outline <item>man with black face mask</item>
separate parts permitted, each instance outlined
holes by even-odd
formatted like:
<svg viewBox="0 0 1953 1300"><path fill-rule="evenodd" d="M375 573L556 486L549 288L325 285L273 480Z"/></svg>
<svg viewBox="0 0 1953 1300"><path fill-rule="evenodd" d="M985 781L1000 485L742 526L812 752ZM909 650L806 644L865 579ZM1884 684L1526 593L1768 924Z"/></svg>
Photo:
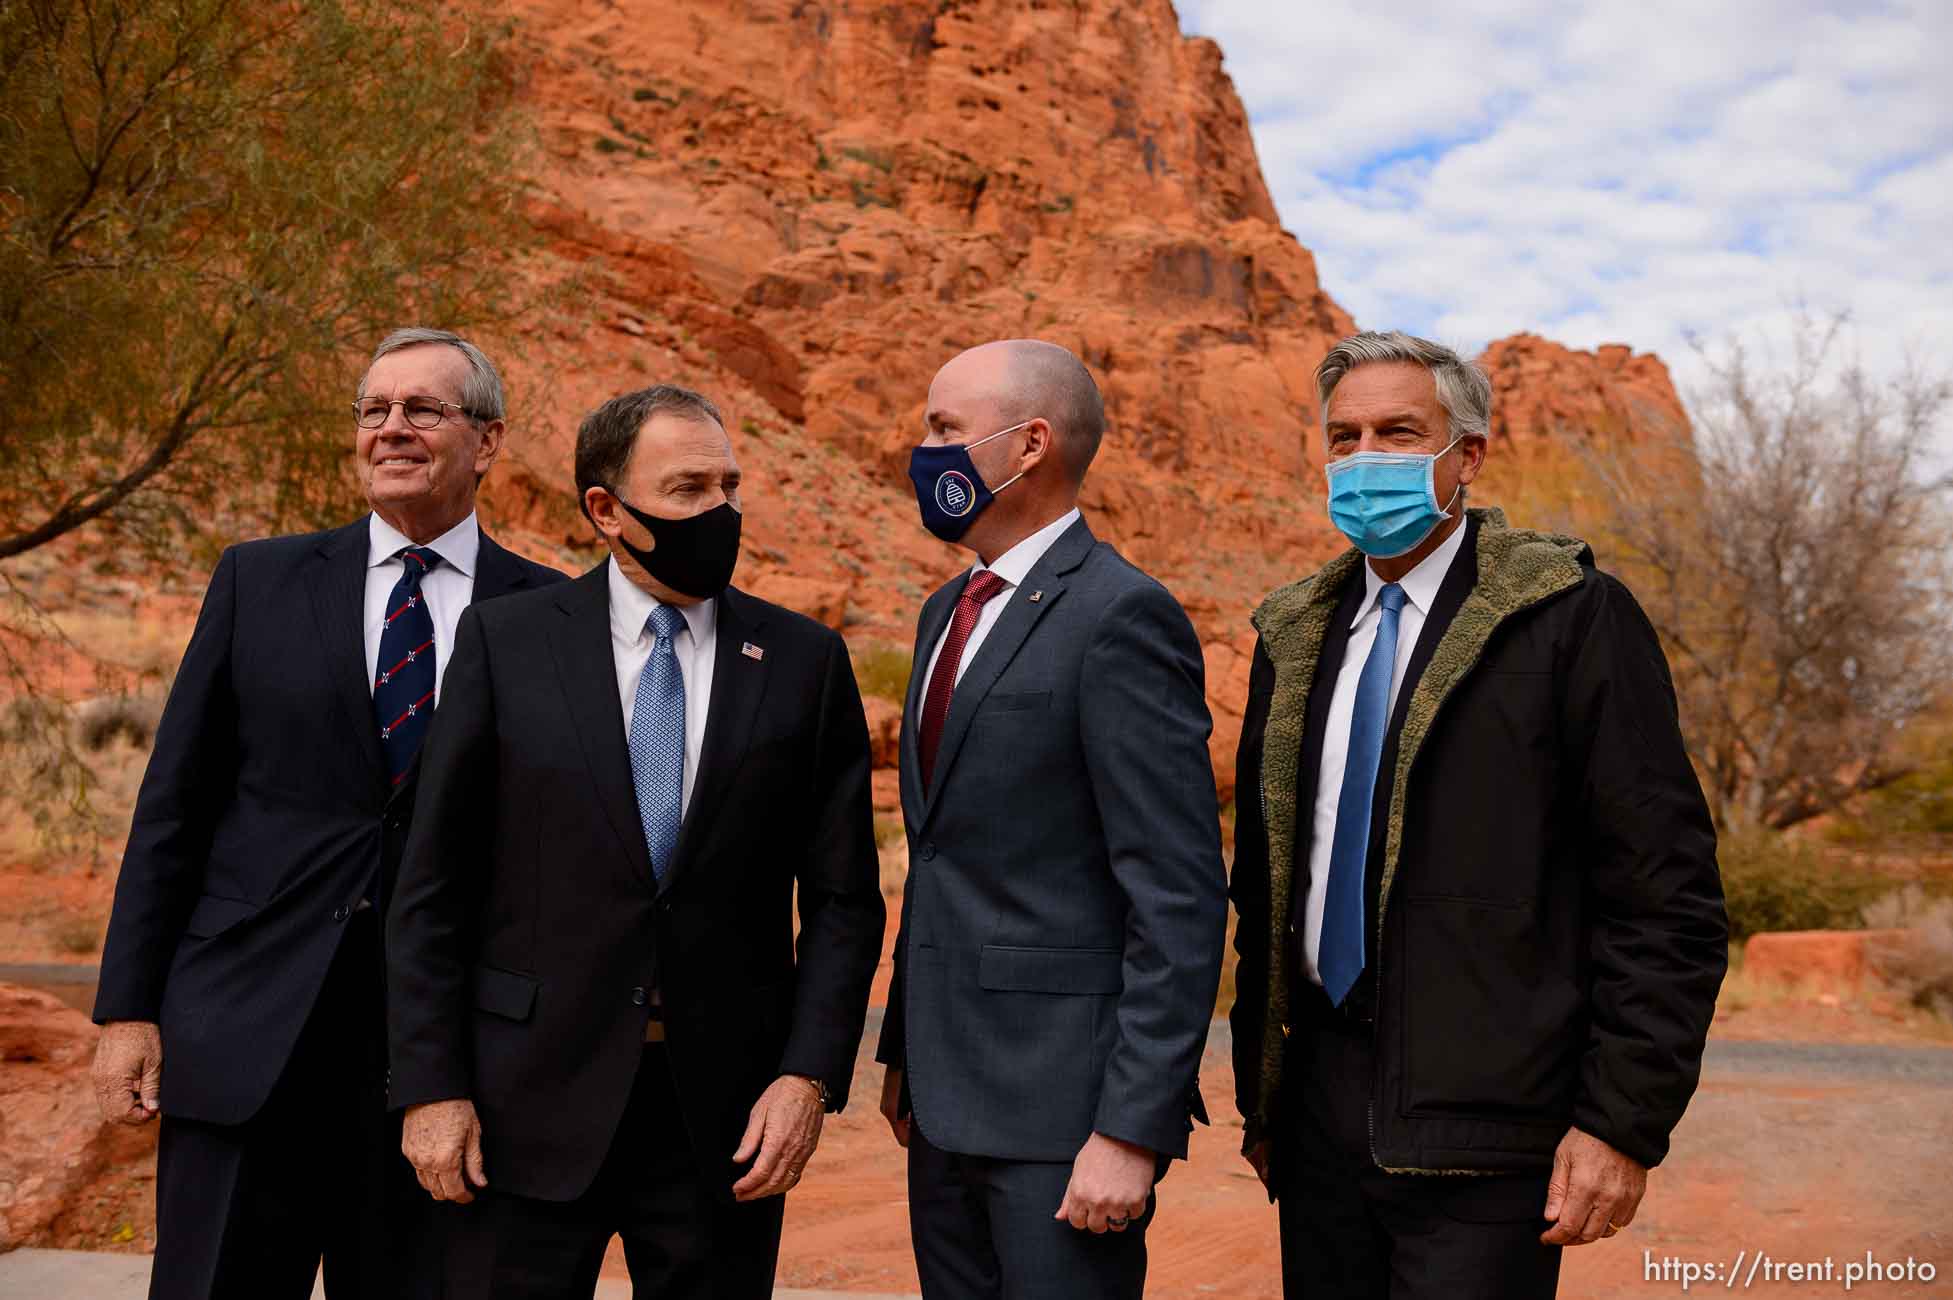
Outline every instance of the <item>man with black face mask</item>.
<svg viewBox="0 0 1953 1300"><path fill-rule="evenodd" d="M911 1228L925 1300L1034 1300L1037 1296L1139 1300L1156 1182L1186 1150L1192 1115L1203 1118L1196 1077L1219 982L1226 904L1201 650L1190 620L1169 592L1093 536L1076 503L1105 422L1097 384L1073 354L1045 341L1009 340L966 351L939 370L928 395L926 440L912 452L910 474L926 529L973 552L977 562L934 594L922 609L901 742L901 789L911 862L883 1036L884 1114L908 1154Z"/></svg>
<svg viewBox="0 0 1953 1300"><path fill-rule="evenodd" d="M869 790L870 744L845 644L831 629L729 587L740 539L739 470L717 409L701 395L663 384L610 400L583 421L574 458L581 503L612 555L553 599L526 601L460 624L440 720L423 758L421 807L390 917L392 1105L406 1108L403 1147L435 1199L458 1202L448 1259L449 1293L533 1298L590 1297L609 1237L622 1235L637 1295L759 1300L771 1294L785 1193L800 1180L827 1113L845 1104L884 926Z"/></svg>

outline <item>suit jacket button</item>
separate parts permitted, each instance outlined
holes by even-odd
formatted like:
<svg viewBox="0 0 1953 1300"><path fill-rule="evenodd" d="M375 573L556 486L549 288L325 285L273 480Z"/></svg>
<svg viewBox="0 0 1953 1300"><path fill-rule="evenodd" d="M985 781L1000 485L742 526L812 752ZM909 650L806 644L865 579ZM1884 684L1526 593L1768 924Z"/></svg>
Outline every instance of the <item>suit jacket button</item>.
<svg viewBox="0 0 1953 1300"><path fill-rule="evenodd" d="M336 922L343 922L347 920L351 913L351 907L342 905L336 909L332 915L332 919Z"/></svg>
<svg viewBox="0 0 1953 1300"><path fill-rule="evenodd" d="M645 988L641 987L636 987L631 990L630 998L632 1003L639 1006L645 1005L649 999Z"/></svg>
<svg viewBox="0 0 1953 1300"><path fill-rule="evenodd" d="M669 897L659 898L656 904L657 908L661 913L668 914L673 910L673 903Z"/></svg>
<svg viewBox="0 0 1953 1300"><path fill-rule="evenodd" d="M921 856L925 861L932 860L936 855L937 851L933 841L924 845Z"/></svg>

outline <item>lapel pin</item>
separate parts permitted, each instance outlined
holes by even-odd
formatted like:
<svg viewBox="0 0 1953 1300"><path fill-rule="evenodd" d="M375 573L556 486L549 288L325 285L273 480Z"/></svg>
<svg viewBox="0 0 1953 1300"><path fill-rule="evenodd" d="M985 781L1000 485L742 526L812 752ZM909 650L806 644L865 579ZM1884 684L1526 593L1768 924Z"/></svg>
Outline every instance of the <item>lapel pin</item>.
<svg viewBox="0 0 1953 1300"><path fill-rule="evenodd" d="M764 649L750 642L742 642L741 653L752 660L759 661L763 660Z"/></svg>
<svg viewBox="0 0 1953 1300"><path fill-rule="evenodd" d="M1028 598L1030 603L1040 603L1043 593L1041 588L1033 591Z"/></svg>

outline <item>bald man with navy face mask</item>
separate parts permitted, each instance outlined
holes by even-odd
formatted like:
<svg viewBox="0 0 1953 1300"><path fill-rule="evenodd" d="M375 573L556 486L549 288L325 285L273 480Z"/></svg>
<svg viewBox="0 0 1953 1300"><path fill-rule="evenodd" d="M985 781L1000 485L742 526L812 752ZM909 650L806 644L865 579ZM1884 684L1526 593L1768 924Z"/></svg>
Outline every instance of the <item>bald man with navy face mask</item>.
<svg viewBox="0 0 1953 1300"><path fill-rule="evenodd" d="M901 739L901 790L911 861L879 1058L886 1066L882 1110L909 1155L910 1224L926 1300L1140 1297L1155 1187L1201 1113L1196 1074L1216 993L1225 921L1225 893L1200 644L1174 597L1093 536L1075 502L1104 426L1098 389L1075 356L1051 344L1019 339L972 349L945 365L930 388L926 435L909 468L925 528L973 553L976 563L929 598L921 613Z"/></svg>

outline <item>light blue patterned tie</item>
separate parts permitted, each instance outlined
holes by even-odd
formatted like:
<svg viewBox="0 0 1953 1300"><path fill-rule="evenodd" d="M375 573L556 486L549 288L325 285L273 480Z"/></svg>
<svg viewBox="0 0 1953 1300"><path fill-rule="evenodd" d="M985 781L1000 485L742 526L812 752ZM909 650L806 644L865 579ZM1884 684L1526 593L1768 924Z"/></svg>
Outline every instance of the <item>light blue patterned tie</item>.
<svg viewBox="0 0 1953 1300"><path fill-rule="evenodd" d="M655 877L661 882L670 867L682 824L686 721L683 677L675 652L675 635L686 626L683 616L675 606L658 605L647 619L646 630L656 636L655 644L638 680L629 737L633 781L642 825Z"/></svg>
<svg viewBox="0 0 1953 1300"><path fill-rule="evenodd" d="M1407 597L1400 585L1391 582L1378 593L1381 612L1377 635L1359 677L1333 838L1318 959L1322 984L1332 1003L1341 1006L1364 967L1365 864L1371 835L1373 799L1389 707L1390 686L1395 664L1400 614Z"/></svg>

